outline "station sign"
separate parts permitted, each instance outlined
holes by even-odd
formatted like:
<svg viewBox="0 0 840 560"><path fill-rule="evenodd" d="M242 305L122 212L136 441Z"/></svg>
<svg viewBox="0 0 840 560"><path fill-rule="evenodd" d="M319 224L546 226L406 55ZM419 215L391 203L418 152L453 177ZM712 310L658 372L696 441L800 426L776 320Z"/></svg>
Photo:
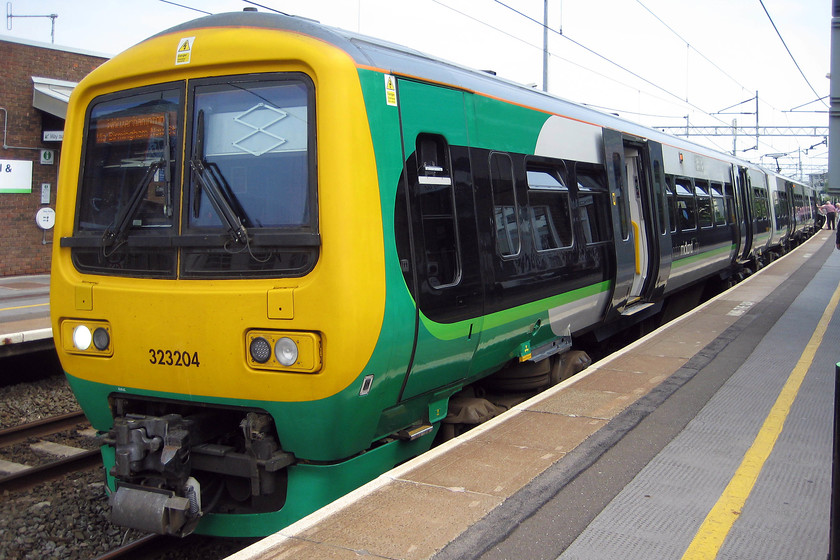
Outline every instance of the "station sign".
<svg viewBox="0 0 840 560"><path fill-rule="evenodd" d="M32 189L33 166L33 162L29 160L10 160L0 159L0 194L5 193L31 193Z"/></svg>
<svg viewBox="0 0 840 560"><path fill-rule="evenodd" d="M52 131L45 130L43 133L43 142L58 142L63 141L63 137L64 131L62 130Z"/></svg>

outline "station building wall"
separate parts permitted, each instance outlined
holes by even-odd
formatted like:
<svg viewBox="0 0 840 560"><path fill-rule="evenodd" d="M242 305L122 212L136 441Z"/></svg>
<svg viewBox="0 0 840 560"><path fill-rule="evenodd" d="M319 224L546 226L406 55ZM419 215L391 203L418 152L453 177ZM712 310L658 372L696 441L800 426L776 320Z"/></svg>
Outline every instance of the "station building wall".
<svg viewBox="0 0 840 560"><path fill-rule="evenodd" d="M0 134L3 140L0 149L0 244L0 277L49 273L52 239L52 230L43 230L36 222L36 216L41 208L55 208L61 144L61 140L45 140L43 133L63 131L64 125L61 96L91 71L107 60L107 56L40 43L22 41L15 38L0 36ZM46 111L35 107L35 84L33 77L57 83L55 103ZM31 161L31 178L28 192L9 192L20 191L21 176L19 170L23 168L25 177L28 166ZM50 164L42 163L42 150L52 150L52 158L45 154ZM49 193L42 197L43 184L48 184ZM14 179L9 179L14 170Z"/></svg>

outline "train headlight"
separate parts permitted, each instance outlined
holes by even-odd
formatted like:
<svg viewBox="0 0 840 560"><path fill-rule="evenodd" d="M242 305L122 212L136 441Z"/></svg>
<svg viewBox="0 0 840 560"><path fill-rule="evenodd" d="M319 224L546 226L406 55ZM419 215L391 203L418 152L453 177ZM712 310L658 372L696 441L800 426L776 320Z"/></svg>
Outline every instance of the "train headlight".
<svg viewBox="0 0 840 560"><path fill-rule="evenodd" d="M260 364L266 363L271 358L271 348L268 341L262 337L257 337L252 339L249 346L250 355L252 360Z"/></svg>
<svg viewBox="0 0 840 560"><path fill-rule="evenodd" d="M247 365L256 370L297 373L318 373L322 367L322 339L320 333L282 330L255 329L247 332L245 336L245 354Z"/></svg>
<svg viewBox="0 0 840 560"><path fill-rule="evenodd" d="M93 356L108 357L113 355L112 333L110 324L106 321L81 319L67 319L60 322L60 331L61 349L69 353Z"/></svg>
<svg viewBox="0 0 840 560"><path fill-rule="evenodd" d="M292 366L297 362L299 351L296 343L291 339L287 337L282 337L277 340L274 347L277 361L284 366Z"/></svg>
<svg viewBox="0 0 840 560"><path fill-rule="evenodd" d="M72 338L73 344L76 349L84 351L89 348L93 340L93 336L89 328L85 325L78 325L73 330Z"/></svg>

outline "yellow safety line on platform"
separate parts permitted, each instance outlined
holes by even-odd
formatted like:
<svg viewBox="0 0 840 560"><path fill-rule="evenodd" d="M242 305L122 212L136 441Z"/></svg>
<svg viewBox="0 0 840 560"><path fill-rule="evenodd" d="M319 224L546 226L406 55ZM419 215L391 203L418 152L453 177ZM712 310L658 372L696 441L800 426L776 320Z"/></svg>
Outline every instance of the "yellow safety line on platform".
<svg viewBox="0 0 840 560"><path fill-rule="evenodd" d="M834 293L811 338L802 353L752 445L721 496L702 524L682 558L684 560L708 560L716 558L731 528L740 515L745 503L755 484L762 468L773 449L806 374L812 362L840 299L840 285Z"/></svg>
<svg viewBox="0 0 840 560"><path fill-rule="evenodd" d="M0 312L7 311L23 309L30 308L38 307L47 306L50 304L48 303L43 303L41 304L35 304L15 307L1 308L0 307Z"/></svg>

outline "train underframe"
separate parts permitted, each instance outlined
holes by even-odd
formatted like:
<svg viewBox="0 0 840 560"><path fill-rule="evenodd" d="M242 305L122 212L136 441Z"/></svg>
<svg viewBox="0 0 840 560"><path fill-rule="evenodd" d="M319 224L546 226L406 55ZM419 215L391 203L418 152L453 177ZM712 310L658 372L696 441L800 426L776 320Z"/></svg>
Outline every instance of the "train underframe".
<svg viewBox="0 0 840 560"><path fill-rule="evenodd" d="M144 400L122 397L113 399L114 424L102 441L114 449L114 464L110 471L116 483L110 498L112 521L117 525L160 534L184 536L192 532L205 512L252 513L272 511L282 508L285 502L287 481L286 468L295 462L295 457L281 449L271 416L266 411L200 406L161 400Z"/></svg>

